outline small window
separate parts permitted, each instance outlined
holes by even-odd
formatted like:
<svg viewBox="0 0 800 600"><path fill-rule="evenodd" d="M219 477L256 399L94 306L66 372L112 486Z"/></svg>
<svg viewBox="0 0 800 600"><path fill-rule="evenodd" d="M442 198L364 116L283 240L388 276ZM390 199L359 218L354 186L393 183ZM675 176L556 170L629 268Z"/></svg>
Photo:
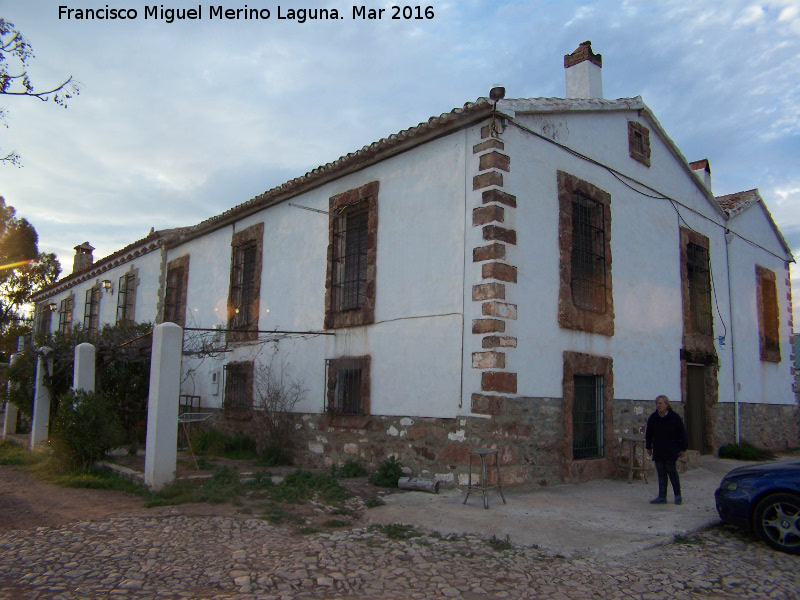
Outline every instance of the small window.
<svg viewBox="0 0 800 600"><path fill-rule="evenodd" d="M756 270L756 282L757 304L759 324L759 335L760 357L762 361L781 362L779 331L780 325L776 277L775 272L757 265Z"/></svg>
<svg viewBox="0 0 800 600"><path fill-rule="evenodd" d="M603 313L606 309L605 299L606 295L606 235L603 204L585 195L575 191L572 202L572 221L571 286L573 301L576 307Z"/></svg>
<svg viewBox="0 0 800 600"><path fill-rule="evenodd" d="M58 331L61 333L67 333L71 330L72 322L72 317L74 301L74 296L70 295L69 297L61 300L59 307L59 318Z"/></svg>
<svg viewBox="0 0 800 600"><path fill-rule="evenodd" d="M229 410L247 410L252 408L253 404L253 362L227 363L224 369L225 379L225 393L223 405L224 409Z"/></svg>
<svg viewBox="0 0 800 600"><path fill-rule="evenodd" d="M651 152L649 136L649 129L637 122L628 121L629 145L629 153L632 158L645 165L650 168L650 160Z"/></svg>
<svg viewBox="0 0 800 600"><path fill-rule="evenodd" d="M134 320L135 296L137 280L136 273L132 271L127 273L119 278L117 297L117 314L116 319L118 323L133 322Z"/></svg>
<svg viewBox="0 0 800 600"><path fill-rule="evenodd" d="M329 414L350 415L363 415L369 413L369 357L347 357L349 358L332 359L326 360L326 410Z"/></svg>
<svg viewBox="0 0 800 600"><path fill-rule="evenodd" d="M84 318L83 326L86 331L97 331L99 327L99 307L101 290L99 286L96 286L86 291L85 297Z"/></svg>
<svg viewBox="0 0 800 600"><path fill-rule="evenodd" d="M604 437L603 376L595 375L573 375L575 394L572 411L573 431L573 460L601 458L604 456Z"/></svg>
<svg viewBox="0 0 800 600"><path fill-rule="evenodd" d="M711 336L713 332L713 318L711 298L711 285L708 249L689 241L687 245L687 271L689 298L689 313L691 328L693 332Z"/></svg>

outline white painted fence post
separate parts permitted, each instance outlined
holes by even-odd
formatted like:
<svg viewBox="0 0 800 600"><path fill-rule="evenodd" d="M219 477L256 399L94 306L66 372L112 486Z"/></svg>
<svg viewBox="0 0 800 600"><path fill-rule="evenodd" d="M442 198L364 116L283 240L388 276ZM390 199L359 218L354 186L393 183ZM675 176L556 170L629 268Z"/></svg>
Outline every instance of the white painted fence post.
<svg viewBox="0 0 800 600"><path fill-rule="evenodd" d="M96 349L92 344L86 343L82 343L75 347L74 356L73 387L75 391L83 390L87 392L95 392Z"/></svg>
<svg viewBox="0 0 800 600"><path fill-rule="evenodd" d="M18 415L18 410L16 406L10 402L6 402L5 409L5 414L3 426L3 438L16 433L16 426ZM20 355L18 354L12 354L9 359L9 366L13 365L18 359ZM17 383L8 382L8 390L16 388Z"/></svg>
<svg viewBox="0 0 800 600"><path fill-rule="evenodd" d="M169 322L155 326L153 333L151 368L148 407L145 464L145 485L156 491L174 479L176 470L178 421L183 330L180 326Z"/></svg>
<svg viewBox="0 0 800 600"><path fill-rule="evenodd" d="M33 450L36 445L47 441L49 436L49 428L50 408L51 400L49 387L44 384L45 374L45 370L48 374L52 373L52 358L48 357L52 353L52 349L47 347L43 347L38 350L38 357L36 373L33 418L31 426L30 443L30 449Z"/></svg>

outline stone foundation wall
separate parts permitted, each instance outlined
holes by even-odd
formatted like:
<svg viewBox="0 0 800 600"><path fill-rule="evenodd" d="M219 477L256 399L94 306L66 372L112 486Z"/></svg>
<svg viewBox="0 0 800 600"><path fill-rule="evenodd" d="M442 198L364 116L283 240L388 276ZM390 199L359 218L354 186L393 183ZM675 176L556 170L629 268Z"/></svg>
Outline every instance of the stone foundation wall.
<svg viewBox="0 0 800 600"><path fill-rule="evenodd" d="M745 441L755 446L777 451L800 447L800 408L795 405L748 404L741 402L739 406L740 420L740 440ZM715 451L721 446L735 442L735 408L733 403L721 403L714 406L716 417L715 440Z"/></svg>
<svg viewBox="0 0 800 600"><path fill-rule="evenodd" d="M473 399L474 408L485 399L484 412L492 414L490 418L466 417L450 419L389 416L353 416L333 418L326 414L296 414L293 436L295 462L300 466L327 468L354 459L372 471L392 454L416 475L436 479L446 486L467 485L469 450L476 447L493 447L499 450L502 485L533 483L543 486L610 476L614 473L614 446L607 448L606 459L568 461L564 427L563 400L559 398L502 398L487 396ZM643 428L652 409L652 401L633 402L622 400L614 403L614 434L617 441L635 428ZM218 412L213 425L229 433L240 431L249 433L254 421L243 416ZM478 459L474 458L473 479L477 474Z"/></svg>

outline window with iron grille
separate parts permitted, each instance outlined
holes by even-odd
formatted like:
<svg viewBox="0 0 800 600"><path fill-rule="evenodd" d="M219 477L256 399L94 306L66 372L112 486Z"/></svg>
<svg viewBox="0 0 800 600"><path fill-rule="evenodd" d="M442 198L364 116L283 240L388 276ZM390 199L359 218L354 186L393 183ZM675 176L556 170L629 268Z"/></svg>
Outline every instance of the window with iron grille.
<svg viewBox="0 0 800 600"><path fill-rule="evenodd" d="M127 273L119 278L117 297L117 312L116 319L118 323L129 322L134 321L135 296L137 280L136 272L132 271Z"/></svg>
<svg viewBox="0 0 800 600"><path fill-rule="evenodd" d="M326 280L325 315L324 328L352 327L374 323L375 317L377 241L378 198L379 182L375 181L329 198L329 238Z"/></svg>
<svg viewBox="0 0 800 600"><path fill-rule="evenodd" d="M604 457L604 420L603 391L604 379L602 375L573 375L575 393L572 411L573 433L573 460L600 458Z"/></svg>
<svg viewBox="0 0 800 600"><path fill-rule="evenodd" d="M763 267L756 266L757 305L759 324L760 357L762 361L781 362L779 331L780 324L779 317L779 309L776 280L776 276L774 272Z"/></svg>
<svg viewBox="0 0 800 600"><path fill-rule="evenodd" d="M234 250L234 261L232 275L231 297L234 311L230 325L231 329L245 329L253 325L253 307L256 273L257 244L254 240L238 245Z"/></svg>
<svg viewBox="0 0 800 600"><path fill-rule="evenodd" d="M333 297L333 310L351 310L363 307L366 298L367 254L368 202L360 200L348 206L334 221L333 244L333 275L331 285Z"/></svg>
<svg viewBox="0 0 800 600"><path fill-rule="evenodd" d="M353 415L369 414L369 371L370 357L348 357L347 358L329 359L325 361L326 377L326 396L325 401L326 411L330 414Z"/></svg>
<svg viewBox="0 0 800 600"><path fill-rule="evenodd" d="M99 327L99 307L101 290L99 286L96 286L86 291L85 300L84 318L83 325L84 329L88 331L97 331Z"/></svg>
<svg viewBox="0 0 800 600"><path fill-rule="evenodd" d="M238 410L251 409L253 405L253 362L237 362L227 364L224 369L225 381L225 394L223 404L224 409L233 410Z"/></svg>
<svg viewBox="0 0 800 600"><path fill-rule="evenodd" d="M572 221L571 286L573 302L577 307L603 313L606 309L606 236L604 206L599 202L579 192L574 192L572 203Z"/></svg>
<svg viewBox="0 0 800 600"><path fill-rule="evenodd" d="M165 292L163 322L171 322L183 326L185 325L186 301L188 274L189 256L185 255L168 263Z"/></svg>
<svg viewBox="0 0 800 600"><path fill-rule="evenodd" d="M59 318L58 331L61 333L67 333L70 331L72 324L72 317L74 302L74 296L70 295L69 297L61 300L59 307Z"/></svg>
<svg viewBox="0 0 800 600"><path fill-rule="evenodd" d="M687 245L687 272L689 299L689 315L692 331L706 335L713 335L713 319L711 299L711 286L708 249L690 241Z"/></svg>

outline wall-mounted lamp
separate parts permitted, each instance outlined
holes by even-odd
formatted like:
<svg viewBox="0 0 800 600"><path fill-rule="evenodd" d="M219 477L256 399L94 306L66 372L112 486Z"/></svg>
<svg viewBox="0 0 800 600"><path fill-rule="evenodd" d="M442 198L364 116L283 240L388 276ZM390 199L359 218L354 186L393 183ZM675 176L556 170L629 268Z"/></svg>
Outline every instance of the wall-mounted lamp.
<svg viewBox="0 0 800 600"><path fill-rule="evenodd" d="M104 290L105 291L111 293L113 296L112 282L109 280L103 280L101 283Z"/></svg>
<svg viewBox="0 0 800 600"><path fill-rule="evenodd" d="M58 307L56 303L54 302L52 302L48 304L47 308L52 312L56 311L56 310Z"/></svg>

